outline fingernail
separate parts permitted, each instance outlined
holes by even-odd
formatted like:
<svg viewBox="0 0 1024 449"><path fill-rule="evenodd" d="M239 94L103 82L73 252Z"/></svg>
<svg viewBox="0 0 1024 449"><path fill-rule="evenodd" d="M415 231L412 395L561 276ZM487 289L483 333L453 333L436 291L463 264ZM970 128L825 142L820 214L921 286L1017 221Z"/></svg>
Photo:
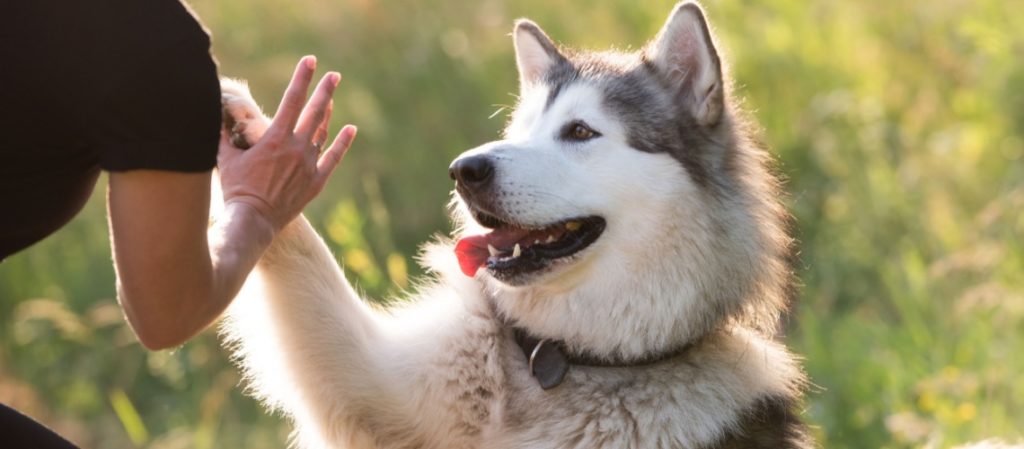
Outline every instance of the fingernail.
<svg viewBox="0 0 1024 449"><path fill-rule="evenodd" d="M317 62L316 56L314 55L309 55L304 57L304 61L306 66L309 70L315 70Z"/></svg>
<svg viewBox="0 0 1024 449"><path fill-rule="evenodd" d="M339 83L341 78L339 73L335 72L332 72L328 74L328 79L332 86L336 87Z"/></svg>

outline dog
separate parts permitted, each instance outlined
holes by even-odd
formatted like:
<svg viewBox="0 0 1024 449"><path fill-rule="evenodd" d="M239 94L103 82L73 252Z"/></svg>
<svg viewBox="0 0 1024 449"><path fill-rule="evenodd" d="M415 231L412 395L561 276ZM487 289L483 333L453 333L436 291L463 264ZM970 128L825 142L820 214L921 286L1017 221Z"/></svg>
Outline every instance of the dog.
<svg viewBox="0 0 1024 449"><path fill-rule="evenodd" d="M385 311L362 301L315 230L300 216L274 240L224 319L223 335L246 376L249 392L294 421L294 444L310 448L815 448L800 414L806 380L799 360L774 338L791 295L793 242L770 156L758 141L756 127L733 98L726 68L700 5L688 1L675 6L655 39L635 53L575 51L557 46L536 23L520 19L513 32L520 87L520 98L502 138L462 153L449 168L455 187L451 207L455 237L426 244L422 259L432 278L409 301ZM228 80L223 86L225 112L237 142L256 142L269 123L243 85Z"/></svg>

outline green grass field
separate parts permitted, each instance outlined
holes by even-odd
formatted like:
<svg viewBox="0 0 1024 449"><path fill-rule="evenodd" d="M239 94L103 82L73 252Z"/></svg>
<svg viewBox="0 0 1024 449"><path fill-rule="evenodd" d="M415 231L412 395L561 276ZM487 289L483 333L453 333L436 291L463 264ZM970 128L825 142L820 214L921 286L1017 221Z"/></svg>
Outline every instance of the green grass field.
<svg viewBox="0 0 1024 449"><path fill-rule="evenodd" d="M1024 438L1024 31L1024 2L1013 0L880 1L708 0L705 5L744 103L760 121L785 177L801 246L801 293L788 322L786 342L803 357L812 382L805 415L824 448L940 448L989 437ZM656 32L673 4L668 2L617 0L604 2L498 1L192 0L192 4L212 32L222 74L250 79L257 98L272 110L299 55L317 53L321 67L340 70L344 76L336 101L335 126L352 121L360 126L360 138L326 190L306 213L328 240L354 282L377 298L387 299L422 272L413 261L418 243L449 228L443 209L451 184L445 169L454 155L497 136L517 88L509 31L515 17L533 17L558 41L588 48L637 48ZM80 217L56 235L0 265L0 400L41 418L87 448L279 448L285 445L288 426L241 394L236 373L211 331L175 351L147 353L134 339L116 306L102 184Z"/></svg>

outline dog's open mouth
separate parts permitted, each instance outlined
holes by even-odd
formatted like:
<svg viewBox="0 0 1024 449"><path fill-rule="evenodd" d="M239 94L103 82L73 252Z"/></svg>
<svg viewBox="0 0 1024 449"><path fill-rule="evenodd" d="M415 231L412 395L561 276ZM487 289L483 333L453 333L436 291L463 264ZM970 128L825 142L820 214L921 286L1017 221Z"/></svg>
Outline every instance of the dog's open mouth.
<svg viewBox="0 0 1024 449"><path fill-rule="evenodd" d="M495 277L506 280L544 269L554 261L572 256L592 244L605 229L606 223L603 218L596 216L581 217L564 220L541 227L531 228L519 227L505 222L491 215L478 211L473 211L474 218L485 227L492 228L490 232L484 234L464 237L457 242L455 250L462 272L468 276L474 276L480 267L486 267Z"/></svg>

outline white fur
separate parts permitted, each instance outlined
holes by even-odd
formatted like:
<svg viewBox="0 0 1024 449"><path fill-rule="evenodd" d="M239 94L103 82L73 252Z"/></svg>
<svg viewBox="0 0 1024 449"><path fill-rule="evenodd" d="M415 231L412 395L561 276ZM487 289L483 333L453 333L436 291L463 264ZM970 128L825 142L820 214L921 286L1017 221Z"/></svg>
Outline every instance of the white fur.
<svg viewBox="0 0 1024 449"><path fill-rule="evenodd" d="M698 300L701 272L707 269L704 254L716 249L693 247L712 240L706 203L680 165L666 154L641 153L628 146L622 125L604 112L600 104L601 94L585 84L568 87L542 117L546 88L528 92L508 129L506 140L490 143L466 153L463 157L488 153L497 163L497 185L516 194L498 206L524 224L538 226L576 216L599 215L608 219L607 230L580 260L540 284L495 294L497 307L541 337L559 338L600 355L635 358L649 352L671 350L674 343L689 340L697 331L686 326L693 321L679 318L704 315L697 308L708 305ZM577 144L565 144L558 141L559 129L572 120L583 120L603 135L600 139ZM503 287L484 274L481 279L497 293ZM611 316L617 318L611 328L593 324L607 322Z"/></svg>
<svg viewBox="0 0 1024 449"><path fill-rule="evenodd" d="M719 335L715 340L682 358L640 370L574 367L562 387L544 392L528 374L520 350L502 339L503 331L488 310L478 284L465 278L451 262L451 256L433 248L430 259L447 259L434 267L441 270L442 283L426 289L410 306L387 314L367 308L343 279L322 242L307 223L300 218L279 237L242 295L232 307L225 327L244 366L253 393L294 420L300 447L342 447L517 448L574 447L699 447L708 445L739 419L738 413L762 395L789 394L801 377L797 364L782 347L739 329ZM509 429L502 414L514 414L529 425ZM506 407L511 397L515 407Z"/></svg>

